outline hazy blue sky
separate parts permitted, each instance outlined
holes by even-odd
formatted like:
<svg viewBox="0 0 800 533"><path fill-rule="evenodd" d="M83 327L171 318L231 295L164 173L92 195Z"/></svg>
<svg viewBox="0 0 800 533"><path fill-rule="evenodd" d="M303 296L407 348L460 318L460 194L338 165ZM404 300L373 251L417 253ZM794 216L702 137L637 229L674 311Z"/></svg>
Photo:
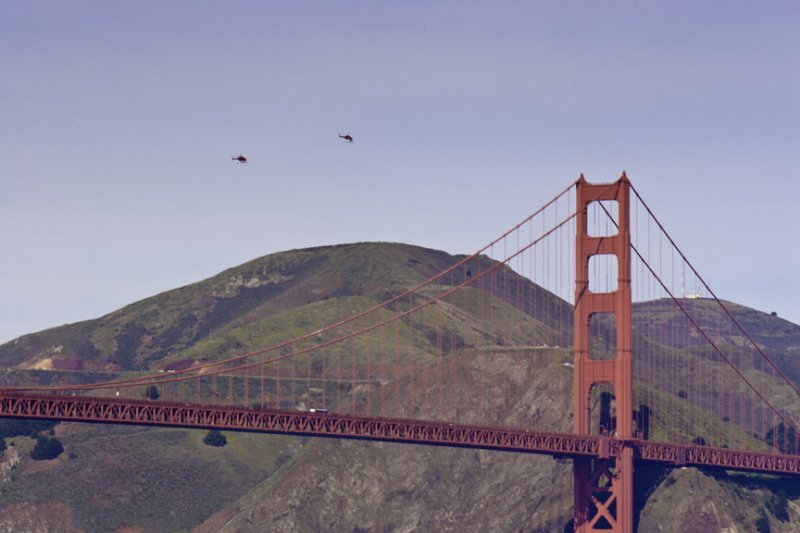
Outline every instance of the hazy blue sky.
<svg viewBox="0 0 800 533"><path fill-rule="evenodd" d="M258 256L287 249L357 241L398 241L468 254L544 203L583 172L591 182L613 181L624 170L718 295L800 322L800 175L800 2L716 1L611 2L597 1L466 2L462 1L109 2L0 0L0 342L55 325L97 317L141 298L199 280ZM250 158L249 165L235 165L229 156L242 152ZM351 132L356 143L341 144L337 133Z"/></svg>

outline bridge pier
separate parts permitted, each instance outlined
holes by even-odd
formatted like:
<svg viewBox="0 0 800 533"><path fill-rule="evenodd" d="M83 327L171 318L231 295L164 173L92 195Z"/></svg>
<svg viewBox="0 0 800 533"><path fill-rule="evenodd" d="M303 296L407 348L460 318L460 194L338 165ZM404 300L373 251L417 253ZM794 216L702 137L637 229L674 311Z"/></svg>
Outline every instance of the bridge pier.
<svg viewBox="0 0 800 533"><path fill-rule="evenodd" d="M595 419L596 431L621 439L633 439L631 338L630 184L624 172L620 179L610 184L588 184L582 175L576 184L576 281L574 335L574 434L589 435L592 431L592 392L594 387L610 385L616 405L616 416L604 427ZM633 533L633 450L631 446L623 446L617 455L602 454L599 459L575 459L574 464L574 528L576 533L603 532ZM602 314L614 315L617 344L614 359L603 359L590 352L590 323L593 315ZM616 202L618 207L617 233L613 235L589 235L587 208L593 202ZM589 265L591 257L603 255L616 259L617 271L616 289L609 292L591 292Z"/></svg>

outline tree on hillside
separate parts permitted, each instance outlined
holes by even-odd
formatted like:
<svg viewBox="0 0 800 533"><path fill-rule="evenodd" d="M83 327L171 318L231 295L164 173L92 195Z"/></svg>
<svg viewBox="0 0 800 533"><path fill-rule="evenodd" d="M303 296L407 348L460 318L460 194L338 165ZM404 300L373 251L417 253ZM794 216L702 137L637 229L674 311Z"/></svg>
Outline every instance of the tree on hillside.
<svg viewBox="0 0 800 533"><path fill-rule="evenodd" d="M146 398L152 400L157 400L160 396L160 394L157 386L155 385L151 385L147 388L146 393Z"/></svg>

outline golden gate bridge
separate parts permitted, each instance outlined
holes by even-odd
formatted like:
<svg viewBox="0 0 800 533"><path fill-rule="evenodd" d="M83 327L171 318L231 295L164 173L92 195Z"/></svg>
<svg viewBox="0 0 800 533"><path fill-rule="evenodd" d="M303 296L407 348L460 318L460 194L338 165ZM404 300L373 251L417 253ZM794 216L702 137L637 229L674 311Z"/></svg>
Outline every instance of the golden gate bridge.
<svg viewBox="0 0 800 533"><path fill-rule="evenodd" d="M211 353L185 368L92 383L0 388L0 416L86 422L204 428L359 439L545 454L573 460L575 531L633 531L633 471L637 462L799 475L800 460L796 422L799 390L701 277L624 174L614 183L590 184L582 177L492 242L411 288L398 289L377 304L361 298L357 310L324 327L219 361Z"/></svg>

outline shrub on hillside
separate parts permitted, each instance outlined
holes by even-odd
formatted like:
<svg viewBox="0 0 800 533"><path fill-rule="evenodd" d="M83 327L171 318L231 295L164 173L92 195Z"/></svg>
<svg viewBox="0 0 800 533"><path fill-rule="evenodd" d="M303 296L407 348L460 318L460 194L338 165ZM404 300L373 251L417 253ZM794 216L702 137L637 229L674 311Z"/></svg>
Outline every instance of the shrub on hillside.
<svg viewBox="0 0 800 533"><path fill-rule="evenodd" d="M775 495L766 502L767 509L774 514L777 519L787 523L790 518L788 510L789 505L787 493L783 489L779 489Z"/></svg>
<svg viewBox="0 0 800 533"><path fill-rule="evenodd" d="M57 438L52 438L42 434L37 437L37 443L31 452L31 458L35 460L45 460L54 459L64 451L62 444Z"/></svg>
<svg viewBox="0 0 800 533"><path fill-rule="evenodd" d="M218 430L210 430L204 438L203 443L210 446L221 447L227 445L227 440L225 436Z"/></svg>
<svg viewBox="0 0 800 533"><path fill-rule="evenodd" d="M798 435L794 428L790 426L787 431L782 421L774 428L768 430L765 436L765 442L770 445L778 448L782 453L789 454L797 454Z"/></svg>
<svg viewBox="0 0 800 533"><path fill-rule="evenodd" d="M771 533L771 529L769 519L762 509L760 516L755 523L756 528L759 533Z"/></svg>
<svg viewBox="0 0 800 533"><path fill-rule="evenodd" d="M9 437L13 437L25 435L35 439L40 432L51 430L56 425L56 421L28 419L5 418L0 420L0 439Z"/></svg>

